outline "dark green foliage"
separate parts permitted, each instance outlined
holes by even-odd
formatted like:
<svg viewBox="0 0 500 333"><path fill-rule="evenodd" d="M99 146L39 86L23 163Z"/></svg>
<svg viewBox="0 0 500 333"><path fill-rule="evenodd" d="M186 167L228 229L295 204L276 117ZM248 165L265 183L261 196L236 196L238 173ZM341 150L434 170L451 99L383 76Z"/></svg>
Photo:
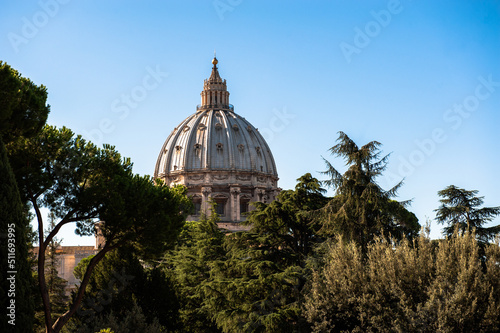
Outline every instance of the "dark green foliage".
<svg viewBox="0 0 500 333"><path fill-rule="evenodd" d="M249 213L247 221L243 224L252 225L252 233L262 235L270 239L276 248L293 253L297 258L296 264L302 261L307 254L311 251L313 245L320 240L317 235L318 226L314 222L314 220L310 213L321 208L328 202L328 198L322 196L326 191L320 186L320 182L308 173L297 179L298 183L294 191L290 190L281 191L276 200L268 204L257 202L255 204L255 209Z"/></svg>
<svg viewBox="0 0 500 333"><path fill-rule="evenodd" d="M17 270L16 277L15 303L16 309L16 326L8 325L6 315L1 321L0 331L25 332L31 331L33 326L34 306L34 296L33 291L34 281L32 277L31 267L32 263L29 259L29 251L31 247L31 230L26 210L20 197L19 189L13 174L13 169L7 156L6 145L22 136L31 137L37 134L45 123L50 107L46 105L47 93L45 87L36 85L0 60L0 237L1 243L0 256L1 260L0 275L0 293L2 297L1 305L3 309L7 309L7 302L14 297L6 297L10 288L7 279L7 271ZM9 227L14 230L15 246L15 269L9 269L8 254L8 245Z"/></svg>
<svg viewBox="0 0 500 333"><path fill-rule="evenodd" d="M174 240L187 212L191 207L183 188L170 188L161 184L153 184L152 179L132 174L132 165L129 159L122 159L119 153L113 147L105 145L103 149L99 149L64 127L60 129L47 126L38 137L27 140L20 140L12 145L11 160L16 167L16 173L25 199L31 202L34 207L45 207L50 209L59 220L54 231L57 231L61 225L77 221L77 232L84 235L93 234L96 218L106 221L102 226L102 232L108 243L114 244L119 241L133 241L137 248L152 256L161 254L167 245Z"/></svg>
<svg viewBox="0 0 500 333"><path fill-rule="evenodd" d="M224 235L218 228L216 224L218 220L218 215L213 212L211 218L207 219L203 214L199 221L186 223L180 235L177 247L166 255L163 267L175 280L175 284L180 306L180 316L182 327L182 332L220 332L212 318L211 314L207 309L205 303L206 299L203 290L203 286L210 277L212 268L215 262L224 260L225 252L223 247Z"/></svg>
<svg viewBox="0 0 500 333"><path fill-rule="evenodd" d="M452 235L457 227L460 232L471 231L474 229L479 241L485 243L494 238L495 235L500 232L500 225L489 227L483 227L484 224L492 220L498 215L500 215L500 206L496 207L487 207L479 208L483 203L483 197L477 197L478 190L470 191L451 185L446 188L438 192L439 196L443 198L439 201L443 204L436 210L437 214L436 219L440 224L446 224L443 233L448 237Z"/></svg>
<svg viewBox="0 0 500 333"><path fill-rule="evenodd" d="M34 281L32 277L31 264L28 253L31 241L28 237L30 230L30 226L21 201L15 179L8 161L4 144L0 137L0 247L0 258L1 262L0 279L0 285L1 305L4 313L0 322L0 332L30 332L33 326L34 316L34 299L32 293L32 288ZM15 300L15 327L9 324L8 320L14 319L6 316L7 307L10 306L10 300ZM9 279L15 276L15 290L11 290ZM7 273L10 271L17 271L13 274ZM8 240L12 239L15 243Z"/></svg>
<svg viewBox="0 0 500 333"><path fill-rule="evenodd" d="M134 293L146 280L144 270L140 262L132 253L129 249L117 249L107 254L106 257L97 264L86 288L84 297L75 317L83 328L82 332L88 329L88 325L93 325L96 318L111 313L112 310L116 315L121 316L134 305ZM88 264L91 260L82 260L74 270L82 272L86 271ZM77 294L73 294L74 300Z"/></svg>
<svg viewBox="0 0 500 333"><path fill-rule="evenodd" d="M97 317L93 322L89 323L87 327L83 330L77 330L71 332L94 333L92 332L114 333L112 332L121 333L155 333L170 332L160 325L157 319L151 323L148 321L141 308L134 302L132 306L126 310L120 315L111 312L105 315Z"/></svg>
<svg viewBox="0 0 500 333"><path fill-rule="evenodd" d="M346 239L355 241L364 248L376 236L382 233L391 234L399 239L404 235L408 237L417 236L420 226L415 216L404 208L405 203L401 203L391 200L396 194L401 182L388 191L384 190L376 183L376 179L386 168L388 155L381 158L379 148L381 144L377 141L373 141L359 148L345 133L340 132L338 143L329 150L332 154L343 158L348 168L344 174L339 173L329 161L325 160L328 168L324 173L331 177L323 183L336 189L336 194L325 207L315 213L322 225L321 234L329 236L340 234Z"/></svg>
<svg viewBox="0 0 500 333"><path fill-rule="evenodd" d="M308 325L301 315L300 304L300 293L305 281L303 266L306 258L315 243L322 240L315 235L316 227L307 212L321 207L327 200L324 196L318 180L307 174L298 179L299 183L294 191L282 191L275 202L268 204L256 203L256 208L248 216L247 224L253 225L251 231L225 235L217 228L218 216L213 212L208 220L204 215L198 222L187 223L179 239L179 246L166 257L166 266L176 278L181 308L181 316L184 324L183 331L190 332L253 332L298 332L307 331Z"/></svg>
<svg viewBox="0 0 500 333"><path fill-rule="evenodd" d="M59 129L48 126L37 137L30 139L19 139L11 144L11 161L16 167L16 175L24 198L30 202L36 213L39 227L40 253L38 264L39 279L47 326L52 326L54 332L58 332L76 310L95 265L111 250L126 244L145 257L154 257L160 255L173 243L191 205L183 187L170 188L160 183L155 184L148 176L133 175L130 161L121 157L112 147L105 145L101 150L65 128ZM73 306L52 325L49 305L50 301L43 276L44 268L44 255L48 245L63 225L76 222L78 234L94 234L97 220L106 221L99 226L106 241L99 253L90 261ZM43 231L43 219L40 213L40 207L45 207L51 210L58 220L54 229L45 237Z"/></svg>
<svg viewBox="0 0 500 333"><path fill-rule="evenodd" d="M179 306L170 279L157 268L147 270L130 249L122 248L110 252L96 267L87 287L85 296L72 324L74 331L81 332L94 331L106 326L96 326L96 323L105 323L111 317L119 318L126 317L131 308L138 307L145 323L165 328L169 331L175 331L178 327L178 314ZM87 258L79 263L75 269L75 276L81 277L91 258Z"/></svg>
<svg viewBox="0 0 500 333"><path fill-rule="evenodd" d="M166 275L162 269L156 267L147 271L147 278L144 284L138 288L137 295L138 301L146 317L148 323L154 323L156 319L157 322L168 331L177 331L180 327L180 320L179 315L180 305L176 295L176 291L174 286L173 277Z"/></svg>
<svg viewBox="0 0 500 333"><path fill-rule="evenodd" d="M0 135L3 139L4 143L7 144L19 137L33 137L40 131L45 124L50 108L46 103L47 95L46 89L43 85L37 86L27 78L22 77L19 72L13 69L5 63L0 60Z"/></svg>
<svg viewBox="0 0 500 333"><path fill-rule="evenodd" d="M207 312L211 314L218 326L225 332L296 332L307 326L300 316L299 296L303 283L303 269L295 263L299 256L288 249L281 250L274 241L272 236L268 237L250 232L243 232L226 236L225 242L227 251L226 258L212 263L210 278L204 281L202 285L203 304Z"/></svg>
<svg viewBox="0 0 500 333"><path fill-rule="evenodd" d="M500 283L498 279L500 275L500 248L498 243L489 245L486 250L487 264L483 270L478 252L479 247L473 234L460 235L456 234L448 240L441 241L435 251L429 239L423 235L412 243L406 240L399 243L383 238L377 238L368 247L366 256L362 255L361 247L353 242L346 243L339 237L327 247L324 267L314 269L309 290L306 296L304 311L316 332L336 331L355 332L497 332L500 328Z"/></svg>

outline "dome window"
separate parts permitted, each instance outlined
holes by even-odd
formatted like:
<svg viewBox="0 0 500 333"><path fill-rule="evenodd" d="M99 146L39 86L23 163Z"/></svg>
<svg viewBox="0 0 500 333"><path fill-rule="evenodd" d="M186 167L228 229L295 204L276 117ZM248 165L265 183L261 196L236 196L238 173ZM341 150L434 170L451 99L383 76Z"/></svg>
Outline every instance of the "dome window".
<svg viewBox="0 0 500 333"><path fill-rule="evenodd" d="M222 128L222 124L220 123L216 123L215 126L216 130L221 130Z"/></svg>
<svg viewBox="0 0 500 333"><path fill-rule="evenodd" d="M256 152L260 154L261 149L258 145L256 148L255 146Z"/></svg>
<svg viewBox="0 0 500 333"><path fill-rule="evenodd" d="M206 126L203 124L199 124L198 128L200 129L198 130L202 130L206 129Z"/></svg>
<svg viewBox="0 0 500 333"><path fill-rule="evenodd" d="M183 130L185 132L186 132L191 128L189 126L185 126Z"/></svg>
<svg viewBox="0 0 500 333"><path fill-rule="evenodd" d="M219 142L219 143L216 144L216 146L218 150L222 150L223 148L223 144Z"/></svg>
<svg viewBox="0 0 500 333"><path fill-rule="evenodd" d="M240 214L243 214L248 212L249 210L249 201L251 201L247 198L241 198L240 203Z"/></svg>
<svg viewBox="0 0 500 333"><path fill-rule="evenodd" d="M201 144L199 143L195 143L194 146L195 149L197 150L201 149Z"/></svg>
<svg viewBox="0 0 500 333"><path fill-rule="evenodd" d="M247 127L247 131L250 132L252 132L252 128L249 124Z"/></svg>
<svg viewBox="0 0 500 333"><path fill-rule="evenodd" d="M240 144L236 147L238 147L239 151L243 151L245 146L242 144Z"/></svg>
<svg viewBox="0 0 500 333"><path fill-rule="evenodd" d="M200 197L195 197L194 199L193 197L194 214L195 216L199 216L200 214L202 201Z"/></svg>
<svg viewBox="0 0 500 333"><path fill-rule="evenodd" d="M216 206L215 209L218 216L224 217L226 212L226 205L227 199L223 198L219 198L215 199Z"/></svg>
<svg viewBox="0 0 500 333"><path fill-rule="evenodd" d="M183 146L178 145L176 146L175 147L176 151L179 152L181 151L182 147Z"/></svg>
<svg viewBox="0 0 500 333"><path fill-rule="evenodd" d="M239 129L238 125L236 124L235 123L232 127L234 131L238 131Z"/></svg>

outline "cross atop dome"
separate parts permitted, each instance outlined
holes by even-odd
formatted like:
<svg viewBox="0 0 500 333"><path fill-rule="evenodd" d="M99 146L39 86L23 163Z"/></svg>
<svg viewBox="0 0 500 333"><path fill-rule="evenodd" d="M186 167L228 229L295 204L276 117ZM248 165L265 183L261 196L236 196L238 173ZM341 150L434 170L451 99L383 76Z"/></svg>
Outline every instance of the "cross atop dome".
<svg viewBox="0 0 500 333"><path fill-rule="evenodd" d="M204 87L201 93L201 104L197 108L198 111L208 109L221 110L225 110L234 111L233 106L229 104L229 92L227 91L227 87L226 80L221 78L217 67L218 61L214 51L214 57L212 61L213 66L211 74L209 79L204 80Z"/></svg>

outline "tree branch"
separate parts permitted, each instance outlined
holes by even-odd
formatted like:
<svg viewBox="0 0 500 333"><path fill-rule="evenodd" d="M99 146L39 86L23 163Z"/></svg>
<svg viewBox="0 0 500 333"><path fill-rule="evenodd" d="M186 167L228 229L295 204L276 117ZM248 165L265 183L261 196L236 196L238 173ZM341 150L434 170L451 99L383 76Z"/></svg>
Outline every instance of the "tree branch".
<svg viewBox="0 0 500 333"><path fill-rule="evenodd" d="M50 305L50 301L45 279L45 257L46 245L43 241L44 239L43 218L37 203L37 199L33 195L30 189L29 190L30 200L35 210L38 224L39 245L38 258L38 279L39 285L44 311L45 322L46 328L47 333L53 332L51 328L52 324Z"/></svg>
<svg viewBox="0 0 500 333"><path fill-rule="evenodd" d="M75 299L70 309L65 313L58 318L54 324L52 328L54 333L58 333L74 314L77 310L82 302L86 287L90 280L90 277L95 267L104 257L106 253L120 246L124 242L118 242L112 245L106 242L105 246L91 259L87 267L87 269L80 285Z"/></svg>
<svg viewBox="0 0 500 333"><path fill-rule="evenodd" d="M69 217L74 214L77 210L78 209L73 209L72 211L68 212L64 218L59 222L49 234L44 242L44 246L47 247L50 242L55 236L64 225L73 222L82 221L88 219L96 217L92 215L80 216L79 216L72 218Z"/></svg>

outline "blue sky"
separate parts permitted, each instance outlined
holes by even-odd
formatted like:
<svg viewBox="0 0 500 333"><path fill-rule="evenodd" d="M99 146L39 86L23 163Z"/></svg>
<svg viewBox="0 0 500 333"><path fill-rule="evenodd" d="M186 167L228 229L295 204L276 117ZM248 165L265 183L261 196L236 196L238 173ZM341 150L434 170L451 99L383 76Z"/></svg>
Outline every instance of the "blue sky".
<svg viewBox="0 0 500 333"><path fill-rule="evenodd" d="M200 101L203 80L209 77L214 48L217 52L221 76L226 79L235 111L249 120L263 133L273 151L283 189L293 188L298 177L308 172L321 179L319 172L325 169L321 156L328 158L339 170L344 170L343 161L329 156L328 149L335 144L339 131L346 132L359 146L375 139L382 143L383 152L392 153L386 174L378 181L386 189L404 178L406 183L399 192L399 200L414 199L410 208L422 223L435 217L434 211L439 205L438 191L450 185L479 190L487 206L500 206L498 169L500 164L500 3L496 1L256 1L245 0L173 1L100 1L43 0L38 1L3 1L0 13L0 58L37 83L48 87L51 110L48 123L67 127L99 144L110 143L123 155L132 158L135 173L152 175L160 148L171 130L195 110ZM93 244L93 240L78 238L69 227L63 230L64 245ZM433 222L431 236L440 238L441 226Z"/></svg>

